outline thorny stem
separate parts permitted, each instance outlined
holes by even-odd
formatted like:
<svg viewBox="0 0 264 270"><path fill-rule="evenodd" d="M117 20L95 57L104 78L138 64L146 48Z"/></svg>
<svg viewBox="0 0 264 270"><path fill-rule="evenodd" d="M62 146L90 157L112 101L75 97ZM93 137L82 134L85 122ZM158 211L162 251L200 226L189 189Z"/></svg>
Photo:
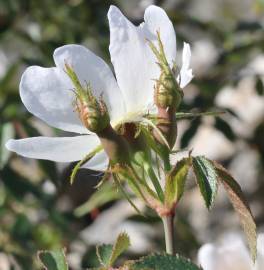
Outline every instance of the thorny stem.
<svg viewBox="0 0 264 270"><path fill-rule="evenodd" d="M162 218L164 229L165 238L166 252L169 254L174 255L175 251L174 248L174 215L169 215L162 217Z"/></svg>

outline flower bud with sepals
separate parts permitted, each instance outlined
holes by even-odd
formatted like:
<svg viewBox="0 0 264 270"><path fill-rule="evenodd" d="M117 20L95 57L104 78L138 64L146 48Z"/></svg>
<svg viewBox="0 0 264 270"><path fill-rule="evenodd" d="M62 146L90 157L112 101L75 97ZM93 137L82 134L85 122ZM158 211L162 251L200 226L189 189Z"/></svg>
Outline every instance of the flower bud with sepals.
<svg viewBox="0 0 264 270"><path fill-rule="evenodd" d="M102 99L102 96L98 101L93 94L91 85L87 82L85 89L81 84L79 79L73 68L65 61L65 70L67 74L71 80L74 86L74 91L76 95L75 107L80 119L85 127L92 132L96 133L100 140L104 149L108 156L111 164L129 164L129 159L130 153L128 145L124 138L118 134L116 132L111 126L110 119L106 105Z"/></svg>
<svg viewBox="0 0 264 270"><path fill-rule="evenodd" d="M159 199L155 193L141 177L140 178L133 166L133 161L136 155L139 162L138 158L143 158L144 153L140 153L140 148L138 143L132 143L125 134L119 134L111 125L110 120L106 106L102 99L97 100L92 93L92 88L90 84L86 84L86 88L83 87L77 75L74 70L69 64L65 63L65 70L74 85L76 96L75 106L81 120L85 127L96 134L99 138L104 149L110 160L110 165L109 169L116 183L121 187L120 181L126 181L136 195L143 199L147 204L153 207L159 204ZM129 133L134 139L134 127L132 123L132 129Z"/></svg>
<svg viewBox="0 0 264 270"><path fill-rule="evenodd" d="M65 70L67 74L70 78L75 88L74 91L76 95L75 106L76 110L78 113L80 119L85 127L92 132L96 133L101 131L107 127L110 123L110 119L106 105L101 96L98 101L92 93L92 89L89 83L86 84L85 89L81 84L77 76L77 75L73 69L69 64L65 63Z"/></svg>
<svg viewBox="0 0 264 270"><path fill-rule="evenodd" d="M160 33L157 31L158 49L153 42L149 41L149 45L151 49L155 55L157 59L157 63L159 67L161 72L159 77L156 81L154 99L154 101L157 107L166 109L168 108L172 108L176 110L180 104L183 96L183 92L180 87L175 77L175 74L173 70L176 67L171 68L167 60L165 53L163 44L161 40Z"/></svg>
<svg viewBox="0 0 264 270"><path fill-rule="evenodd" d="M171 149L174 145L176 140L177 134L177 129L176 118L175 114L182 100L183 93L175 77L175 75L166 58L164 49L159 32L157 32L158 44L158 49L153 42L149 41L150 47L157 59L157 63L159 67L161 72L159 77L156 81L154 88L154 102L158 109L158 116L157 114L158 121L157 126L164 136L167 141ZM162 145L164 145L164 141L154 129L154 135L157 141Z"/></svg>

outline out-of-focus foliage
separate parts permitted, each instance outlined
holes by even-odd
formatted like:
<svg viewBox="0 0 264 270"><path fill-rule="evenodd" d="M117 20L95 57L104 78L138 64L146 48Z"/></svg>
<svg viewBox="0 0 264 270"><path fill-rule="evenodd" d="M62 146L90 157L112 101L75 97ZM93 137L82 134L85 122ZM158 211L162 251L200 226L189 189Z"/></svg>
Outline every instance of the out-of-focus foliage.
<svg viewBox="0 0 264 270"><path fill-rule="evenodd" d="M217 1L189 1L179 0L141 1L73 0L45 1L23 0L0 0L0 221L0 265L6 263L12 269L38 269L37 250L67 248L69 255L69 265L75 269L96 266L98 262L95 255L95 241L101 241L100 235L104 234L107 242L111 240L121 222L126 222L128 231L132 223L146 236L145 242L150 241L153 248L161 250L163 242L158 220L147 210L148 219L136 215L132 210L121 214L123 207L115 212L114 208L119 206L112 202L121 196L113 190L105 189L110 199L102 200L102 193L74 212L77 207L86 202L91 195L100 178L99 173L86 170L80 171L73 186L68 182L72 165L67 166L46 161L38 161L21 158L6 151L4 144L10 138L20 138L43 135L52 136L59 133L32 117L26 110L19 97L19 80L24 69L30 65L38 65L48 67L53 65L52 55L55 48L64 44L75 43L83 44L109 62L109 31L106 15L110 4L118 5L136 25L142 21L145 6L150 3L155 3L165 8L173 22L177 33L177 44L181 49L183 40L190 42L194 56L193 64L195 77L191 85L185 89L185 96L181 111L189 111L195 108L200 111L210 111L216 106L230 112L211 121L204 117L196 118L188 124L183 123L179 141L180 147L191 147L200 137L200 144L205 150L210 141L207 137L198 136L204 126L208 127L208 121L211 130L217 130L232 149L228 154L219 155L224 146L215 141L212 157L228 165L234 164L239 153L252 150L257 158L255 170L254 188L248 191L248 198L256 205L263 205L263 196L264 140L264 109L258 111L257 117L253 110L259 108L263 102L263 68L259 68L264 62L264 4L262 0L250 1L245 0ZM203 234L198 222L190 208L192 200L186 202L178 211L176 224L177 250L188 256L194 255ZM238 105L248 98L244 94L250 86L254 90L249 97L254 96L253 105L242 109ZM145 249L138 246L127 253L128 257L136 257L152 247L146 244ZM264 222L263 206L256 213L258 226L263 226ZM228 102L227 87L232 88L233 103ZM245 77L250 77L254 83L243 85ZM131 235L133 249L133 237L141 235L136 231L132 231L136 236ZM253 118L247 120L243 109ZM151 226L155 226L156 234L151 234ZM212 221L210 229L218 228ZM223 93L227 96L223 103ZM246 125L254 121L254 126ZM190 186L190 199L193 190ZM93 226L98 228L95 234ZM189 211L189 216L182 210ZM75 213L83 216L78 218ZM110 209L115 215L110 215ZM214 223L219 223L218 217ZM243 162L240 169L244 168Z"/></svg>

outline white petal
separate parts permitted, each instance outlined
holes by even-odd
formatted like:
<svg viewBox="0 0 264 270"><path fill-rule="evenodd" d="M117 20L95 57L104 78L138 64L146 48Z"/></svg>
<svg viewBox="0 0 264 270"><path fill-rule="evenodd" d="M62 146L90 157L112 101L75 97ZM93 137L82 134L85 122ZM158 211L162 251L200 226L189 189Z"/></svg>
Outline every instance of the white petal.
<svg viewBox="0 0 264 270"><path fill-rule="evenodd" d="M180 87L183 88L191 81L193 77L192 70L190 67L191 57L191 51L190 46L189 44L184 42L184 45L182 55L182 65L180 73Z"/></svg>
<svg viewBox="0 0 264 270"><path fill-rule="evenodd" d="M227 234L221 239L221 243L217 244L207 244L201 247L198 253L198 260L204 270L224 270L222 269L229 270L252 270L252 265L250 257L245 245L238 234Z"/></svg>
<svg viewBox="0 0 264 270"><path fill-rule="evenodd" d="M57 68L44 68L36 66L31 66L23 73L20 84L20 93L22 101L28 110L30 112L50 125L63 130L79 133L88 133L87 129L82 125L77 114L74 110L73 106L74 94L70 89L72 88L71 84L64 71L60 70Z"/></svg>
<svg viewBox="0 0 264 270"><path fill-rule="evenodd" d="M156 43L157 39L157 35L156 31L159 30L163 41L168 58L170 62L175 59L176 51L176 40L173 26L166 14L162 9L151 5L145 12L145 23L143 23L137 27L128 20L126 18L117 7L111 6L108 13L108 16L110 28L110 48L111 59L114 66L117 79L120 88L123 93L128 111L129 113L143 110L153 102L154 83L153 79L157 79L159 77L160 71L156 62L157 61L147 42L147 38Z"/></svg>
<svg viewBox="0 0 264 270"><path fill-rule="evenodd" d="M257 256L256 267L255 265L256 270L263 270L264 268L264 233L258 235L257 245L257 249L258 253Z"/></svg>
<svg viewBox="0 0 264 270"><path fill-rule="evenodd" d="M82 166L82 168L85 168L98 171L105 171L107 169L109 162L109 161L108 157L104 151L102 151L97 154L89 161Z"/></svg>
<svg viewBox="0 0 264 270"><path fill-rule="evenodd" d="M162 8L152 5L145 10L144 19L145 23L142 23L141 26L143 29L147 38L157 43L157 31L159 31L161 36L161 40L163 41L164 48L166 57L171 66L172 65L176 58L176 37L173 25L168 17L166 13Z"/></svg>
<svg viewBox="0 0 264 270"><path fill-rule="evenodd" d="M226 255L226 258L228 258L230 262L230 264L234 264L243 265L249 267L244 269L250 269L251 264L251 259L249 253L249 251L246 246L240 234L236 233L227 233L229 234L224 234L219 245L219 252ZM242 265L241 270L245 268Z"/></svg>
<svg viewBox="0 0 264 270"><path fill-rule="evenodd" d="M15 152L20 155L30 158L43 159L55 161L60 162L70 162L79 160L83 159L86 155L97 147L100 143L99 139L95 135L91 134L91 135L78 136L72 137L59 137L55 138L47 137L35 137L23 139L15 140L9 140L6 144L7 149Z"/></svg>
<svg viewBox="0 0 264 270"><path fill-rule="evenodd" d="M97 98L102 94L103 99L106 103L108 108L111 119L114 121L119 118L124 114L125 109L121 91L119 89L116 81L110 68L101 58L97 56L89 50L82 46L78 45L67 45L59 48L55 50L54 55L54 60L56 64L60 69L64 69L65 61L72 66L77 74L81 84L85 86L86 83L90 83L94 94Z"/></svg>
<svg viewBox="0 0 264 270"><path fill-rule="evenodd" d="M198 254L198 262L202 267L205 270L216 270L215 267L216 252L215 247L211 244L205 244L199 249Z"/></svg>

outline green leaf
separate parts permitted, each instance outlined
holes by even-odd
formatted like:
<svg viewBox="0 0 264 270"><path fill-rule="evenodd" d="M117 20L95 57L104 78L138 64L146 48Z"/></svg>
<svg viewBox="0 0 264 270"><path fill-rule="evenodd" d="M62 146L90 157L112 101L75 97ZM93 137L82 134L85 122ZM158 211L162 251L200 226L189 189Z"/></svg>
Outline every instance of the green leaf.
<svg viewBox="0 0 264 270"><path fill-rule="evenodd" d="M264 85L262 80L260 76L257 76L257 78L255 86L256 90L258 94L258 95L263 96L264 94Z"/></svg>
<svg viewBox="0 0 264 270"><path fill-rule="evenodd" d="M10 123L7 123L3 124L0 130L0 169L2 169L7 162L11 154L11 152L5 147L5 143L10 139L13 139L15 135L15 133L13 125Z"/></svg>
<svg viewBox="0 0 264 270"><path fill-rule="evenodd" d="M129 236L125 233L120 233L113 247L112 255L111 256L110 261L110 265L114 265L113 264L120 255L126 250L127 250L130 245L130 241Z"/></svg>
<svg viewBox="0 0 264 270"><path fill-rule="evenodd" d="M209 160L202 156L192 157L192 162L193 168L196 178L196 180L198 184L206 205L209 210L212 206L217 192L218 183L217 178L217 174L214 167L213 163Z"/></svg>
<svg viewBox="0 0 264 270"><path fill-rule="evenodd" d="M190 166L190 158L185 158L181 160L176 164L176 165L169 173L166 178L165 189L165 203L170 209L179 201L183 194L186 180Z"/></svg>
<svg viewBox="0 0 264 270"><path fill-rule="evenodd" d="M140 260L134 262L130 265L128 265L128 269L131 270L173 270L201 270L201 268L200 268L187 259L178 255L175 256L167 254L155 254L139 259Z"/></svg>
<svg viewBox="0 0 264 270"><path fill-rule="evenodd" d="M99 261L102 265L107 267L108 266L110 265L111 255L112 255L113 245L109 244L108 245L104 244L105 245L97 246L96 249L96 253Z"/></svg>
<svg viewBox="0 0 264 270"><path fill-rule="evenodd" d="M114 245L103 245L99 246L96 248L96 252L98 259L102 266L106 267L107 269L111 267L115 262L118 257L130 246L130 240L127 234L126 233L122 233L120 234L119 234L117 239Z"/></svg>
<svg viewBox="0 0 264 270"><path fill-rule="evenodd" d="M238 214L248 242L249 247L253 261L255 261L256 257L257 249L256 250L257 240L256 225L252 215L251 211L247 202L244 196L240 186L225 168L215 162L214 164L218 174L219 180L223 185L235 210Z"/></svg>
<svg viewBox="0 0 264 270"><path fill-rule="evenodd" d="M45 268L45 270L68 270L68 266L66 260L65 254L63 250L55 250L53 251L40 251L38 254L38 256Z"/></svg>

